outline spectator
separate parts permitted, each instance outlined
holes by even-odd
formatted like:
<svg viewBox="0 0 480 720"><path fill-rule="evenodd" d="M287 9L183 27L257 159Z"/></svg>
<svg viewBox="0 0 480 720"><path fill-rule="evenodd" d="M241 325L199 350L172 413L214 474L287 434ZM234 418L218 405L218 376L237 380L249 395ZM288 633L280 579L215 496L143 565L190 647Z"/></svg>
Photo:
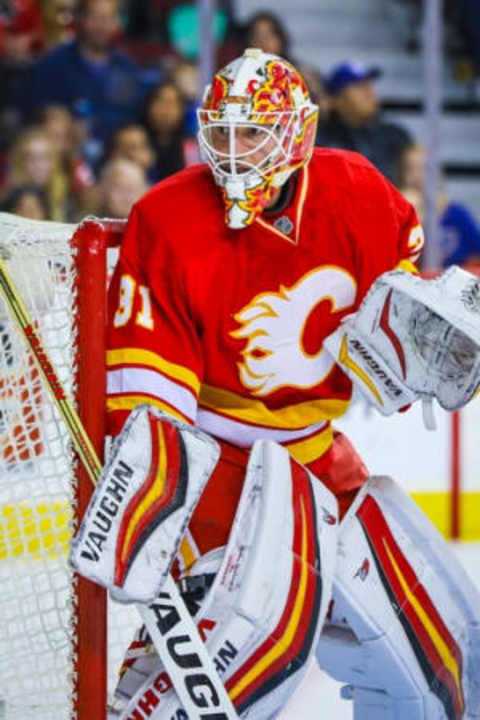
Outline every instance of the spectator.
<svg viewBox="0 0 480 720"><path fill-rule="evenodd" d="M149 178L152 172L152 166L155 158L153 149L146 130L141 124L131 123L118 129L111 140L111 145L109 155L109 159L118 158L124 158L139 165Z"/></svg>
<svg viewBox="0 0 480 720"><path fill-rule="evenodd" d="M43 47L43 34L44 30L41 13L35 0L7 0L1 3L0 12L0 57L2 61L12 65L24 64L32 60Z"/></svg>
<svg viewBox="0 0 480 720"><path fill-rule="evenodd" d="M418 143L411 143L407 145L399 156L395 170L394 179L396 186L415 190L423 194L424 190L425 176L425 154L422 145Z"/></svg>
<svg viewBox="0 0 480 720"><path fill-rule="evenodd" d="M71 111L78 101L88 101L91 108L92 131L95 138L104 143L119 125L136 117L142 98L142 89L136 64L125 55L115 49L115 37L119 30L119 12L116 0L79 0L77 15L77 38L72 42L58 47L46 54L33 70L28 100L30 112L51 103L66 105Z"/></svg>
<svg viewBox="0 0 480 720"><path fill-rule="evenodd" d="M437 199L437 206L440 227L439 240L443 267L447 267L453 264L461 265L476 264L480 263L480 228L475 218L466 206L460 203L450 201L444 191L440 186ZM402 154L399 160L397 174L397 181L401 192L415 207L422 223L425 214L424 199L425 165L425 156L422 146L418 144L411 144Z"/></svg>
<svg viewBox="0 0 480 720"><path fill-rule="evenodd" d="M187 101L192 102L198 101L201 95L198 64L194 61L189 60L182 58L177 61L171 71L171 78L180 90L183 96Z"/></svg>
<svg viewBox="0 0 480 720"><path fill-rule="evenodd" d="M268 53L278 55L285 59L290 60L290 40L286 29L277 15L268 11L260 11L251 17L247 22L245 28L245 47L250 47L259 48Z"/></svg>
<svg viewBox="0 0 480 720"><path fill-rule="evenodd" d="M72 203L72 211L75 216L81 217L93 211L95 204L95 177L91 167L82 156L77 146L74 121L72 115L66 107L59 105L49 105L39 112L38 117L39 122L49 135L58 156L58 162L68 179Z"/></svg>
<svg viewBox="0 0 480 720"><path fill-rule="evenodd" d="M474 82L473 87L475 101L480 103L480 8L478 0L464 0L460 5L463 10L463 27L473 65Z"/></svg>
<svg viewBox="0 0 480 720"><path fill-rule="evenodd" d="M121 219L127 217L133 205L147 190L148 186L145 172L139 165L124 158L116 158L107 162L102 170L100 178L100 192L101 202L99 216Z"/></svg>
<svg viewBox="0 0 480 720"><path fill-rule="evenodd" d="M48 202L44 192L37 186L30 184L24 184L12 188L3 199L0 205L1 211L15 214L27 218L35 220L46 220L49 216Z"/></svg>
<svg viewBox="0 0 480 720"><path fill-rule="evenodd" d="M59 221L63 221L68 218L68 194L69 188L68 177L61 167L54 144L46 130L40 127L31 127L24 130L19 136L12 149L7 177L7 190L28 183L43 191L47 199L48 207L48 219Z"/></svg>
<svg viewBox="0 0 480 720"><path fill-rule="evenodd" d="M185 0L123 0L123 9L122 16L125 23L126 45L131 55L138 59L139 64L151 66L161 58L162 64L179 58L198 59L200 47L200 16L198 2L189 2ZM216 48L216 64L220 66L225 58L232 59L239 48L237 35L238 29L234 21L232 8L233 0L216 0L213 11L211 28Z"/></svg>
<svg viewBox="0 0 480 720"><path fill-rule="evenodd" d="M156 182L189 165L199 161L199 152L195 138L189 135L184 131L185 101L178 87L172 82L167 81L158 85L152 92L146 104L145 117L145 122L156 156L156 160L153 175L154 181Z"/></svg>
<svg viewBox="0 0 480 720"><path fill-rule="evenodd" d="M327 90L331 98L332 112L326 123L319 126L316 144L322 146L340 148L356 151L367 157L374 165L390 179L392 179L396 163L401 152L411 141L409 134L400 126L382 121L379 112L379 102L373 81L382 73L378 68L368 68L356 62L344 62L333 69L326 81Z"/></svg>
<svg viewBox="0 0 480 720"><path fill-rule="evenodd" d="M198 129L197 125L196 112L201 94L198 63L185 59L181 59L176 62L171 71L170 78L178 87L185 101L185 110L184 123L185 129L188 134L195 135Z"/></svg>
<svg viewBox="0 0 480 720"><path fill-rule="evenodd" d="M47 49L50 49L73 40L75 36L75 13L77 0L44 0L42 4L42 11L45 30L45 45Z"/></svg>
<svg viewBox="0 0 480 720"><path fill-rule="evenodd" d="M0 110L0 190L5 186L8 169L9 156L12 147L18 136L19 129L22 124L21 117L18 111L11 107Z"/></svg>
<svg viewBox="0 0 480 720"><path fill-rule="evenodd" d="M43 49L43 26L42 17L36 0L3 0L0 5L0 112L18 111L21 107L25 77L29 66Z"/></svg>
<svg viewBox="0 0 480 720"><path fill-rule="evenodd" d="M98 169L103 159L104 153L103 143L93 136L93 127L95 120L93 113L93 108L90 102L84 99L75 100L72 110L73 126L73 130L75 145L79 154L89 166L96 170Z"/></svg>

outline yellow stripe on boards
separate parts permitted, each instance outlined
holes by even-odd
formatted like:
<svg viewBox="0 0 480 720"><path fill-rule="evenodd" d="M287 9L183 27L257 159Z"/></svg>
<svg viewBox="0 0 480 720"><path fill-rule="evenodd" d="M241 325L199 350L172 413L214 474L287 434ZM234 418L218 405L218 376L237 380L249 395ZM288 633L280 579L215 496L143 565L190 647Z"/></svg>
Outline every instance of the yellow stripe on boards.
<svg viewBox="0 0 480 720"><path fill-rule="evenodd" d="M451 495L446 492L412 492L412 497L442 535L448 538L450 534L451 516ZM466 542L480 541L480 491L475 492L464 492L460 494L459 505L460 526L459 531L459 539Z"/></svg>
<svg viewBox="0 0 480 720"><path fill-rule="evenodd" d="M70 542L72 510L67 502L46 502L34 504L25 502L0 506L0 562L4 560L29 557L33 559L44 557L56 558L67 554ZM431 521L444 536L448 538L450 527L450 495L445 492L412 493L413 498ZM467 492L460 496L460 540L469 542L480 541L480 492ZM183 555L188 548L182 544ZM190 549L188 556L193 555Z"/></svg>

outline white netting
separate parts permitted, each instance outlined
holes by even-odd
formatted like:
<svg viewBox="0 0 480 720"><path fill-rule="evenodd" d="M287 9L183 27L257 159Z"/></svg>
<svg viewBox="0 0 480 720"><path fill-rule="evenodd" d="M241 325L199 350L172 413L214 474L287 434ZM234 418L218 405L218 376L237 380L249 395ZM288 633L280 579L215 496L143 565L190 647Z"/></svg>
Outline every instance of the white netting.
<svg viewBox="0 0 480 720"><path fill-rule="evenodd" d="M45 388L23 338L2 299L0 303L0 717L9 720L65 720L73 717L73 578L67 564L75 481L72 451L65 427ZM69 393L73 392L75 349L75 274L74 253L70 242L75 226L27 221L0 214L0 249L61 379ZM109 691L112 691L120 660L138 622L134 608L109 607Z"/></svg>

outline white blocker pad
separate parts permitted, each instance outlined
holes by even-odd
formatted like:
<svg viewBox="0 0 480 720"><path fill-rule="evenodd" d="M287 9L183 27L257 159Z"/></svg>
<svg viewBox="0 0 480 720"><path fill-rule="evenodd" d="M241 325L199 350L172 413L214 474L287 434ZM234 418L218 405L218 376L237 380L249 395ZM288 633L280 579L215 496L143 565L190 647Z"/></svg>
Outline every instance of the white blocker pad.
<svg viewBox="0 0 480 720"><path fill-rule="evenodd" d="M302 678L315 647L330 602L337 543L337 503L335 497L282 447L270 441L256 441L250 457L244 486L227 547L212 552L197 561L189 577L215 572L215 579L195 617L217 669L239 714L252 720L264 720L275 717L288 700ZM183 717L178 697L165 681L165 673L159 659L147 654L130 664L120 681L116 695L121 704L129 695L130 701L113 717L125 719L147 717L151 720ZM177 654L185 656L193 650L179 641L175 648ZM138 681L148 673L149 677L142 685ZM207 683L202 692L209 693Z"/></svg>
<svg viewBox="0 0 480 720"><path fill-rule="evenodd" d="M113 443L109 457L72 546L70 562L76 571L110 590L113 597L120 602L150 602L157 596L173 561L188 522L219 457L219 445L206 434L169 416L149 405L140 405L130 414L122 431Z"/></svg>
<svg viewBox="0 0 480 720"><path fill-rule="evenodd" d="M317 650L317 659L321 667L338 680L348 684L343 694L354 701L354 720L454 720L480 718L480 595L444 540L416 505L389 477L370 478L361 491L340 526L338 561L334 582L332 611L324 627Z"/></svg>
<svg viewBox="0 0 480 720"><path fill-rule="evenodd" d="M448 410L458 409L471 399L480 382L480 282L475 276L453 265L435 280L428 280L400 271L384 273L373 284L356 314L349 316L323 343L345 372L377 409L384 415L388 415L420 398L436 398L442 407Z"/></svg>

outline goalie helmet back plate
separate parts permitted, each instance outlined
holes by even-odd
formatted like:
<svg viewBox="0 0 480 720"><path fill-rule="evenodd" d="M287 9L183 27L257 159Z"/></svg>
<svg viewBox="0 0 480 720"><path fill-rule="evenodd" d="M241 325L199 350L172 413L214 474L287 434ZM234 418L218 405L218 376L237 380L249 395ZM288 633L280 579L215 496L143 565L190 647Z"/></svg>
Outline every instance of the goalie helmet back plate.
<svg viewBox="0 0 480 720"><path fill-rule="evenodd" d="M311 101L304 79L292 65L278 56L265 53L257 49L247 49L244 54L216 73L211 84L206 88L203 102L198 111L199 131L198 135L200 147L213 173L215 181L222 191L226 209L226 222L230 227L239 229L248 226L271 203L277 188L282 186L293 172L309 161L314 143L319 108Z"/></svg>

